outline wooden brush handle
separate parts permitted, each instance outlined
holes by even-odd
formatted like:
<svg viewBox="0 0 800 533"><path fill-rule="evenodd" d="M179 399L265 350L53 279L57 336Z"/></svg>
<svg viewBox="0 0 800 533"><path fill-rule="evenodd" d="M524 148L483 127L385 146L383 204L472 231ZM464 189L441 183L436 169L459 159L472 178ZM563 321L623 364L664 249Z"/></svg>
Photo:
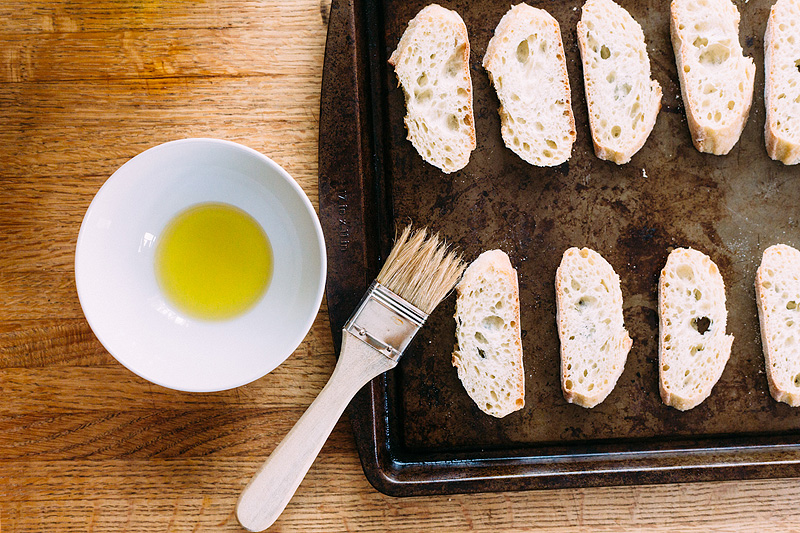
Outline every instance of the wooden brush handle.
<svg viewBox="0 0 800 533"><path fill-rule="evenodd" d="M242 526L251 531L263 531L275 522L294 494L352 397L373 378L394 367L396 363L347 332L343 332L341 353L331 378L315 400L265 462L242 492L236 510L238 520Z"/></svg>

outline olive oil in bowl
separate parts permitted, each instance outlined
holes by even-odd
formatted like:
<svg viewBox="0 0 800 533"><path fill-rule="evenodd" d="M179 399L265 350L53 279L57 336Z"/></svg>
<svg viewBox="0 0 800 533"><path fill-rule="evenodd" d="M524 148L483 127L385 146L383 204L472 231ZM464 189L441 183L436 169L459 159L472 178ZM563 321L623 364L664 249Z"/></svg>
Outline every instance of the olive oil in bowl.
<svg viewBox="0 0 800 533"><path fill-rule="evenodd" d="M268 238L258 222L245 212L231 205L220 203L205 203L193 206L177 215L168 224L157 241L155 257L155 271L158 284L171 303L181 311L196 318L210 320L225 320L242 314L251 308L261 299L271 280L273 268L273 254Z"/></svg>

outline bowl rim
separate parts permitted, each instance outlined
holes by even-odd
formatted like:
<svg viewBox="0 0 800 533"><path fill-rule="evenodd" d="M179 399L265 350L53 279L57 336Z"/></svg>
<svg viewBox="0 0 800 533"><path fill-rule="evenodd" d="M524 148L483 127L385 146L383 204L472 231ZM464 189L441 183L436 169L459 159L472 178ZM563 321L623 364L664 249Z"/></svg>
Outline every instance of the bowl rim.
<svg viewBox="0 0 800 533"><path fill-rule="evenodd" d="M124 367L138 376L154 384L173 390L188 392L216 392L233 389L246 385L264 377L286 361L297 349L308 334L317 318L325 291L327 275L327 261L326 244L319 217L306 193L293 177L280 165L261 152L240 143L223 139L204 137L190 137L160 143L144 150L131 157L111 174L96 192L83 217L76 241L73 268L76 289L83 314L95 336L109 354ZM293 348L277 359L280 361L270 370L262 375L246 378L243 381L218 387L178 387L158 378L149 377L139 370L133 369L109 349L106 335L96 330L97 322L87 312L84 282L79 274L79 261L81 246L86 239L85 227L90 214L97 204L98 198L109 183L121 180L122 169L133 164L134 160L156 150L162 150L185 144L203 144L219 146L253 156L265 164L286 182L299 199L311 223L315 236L316 251L320 260L319 270L316 276L318 282L311 307L307 317L296 335L289 344Z"/></svg>

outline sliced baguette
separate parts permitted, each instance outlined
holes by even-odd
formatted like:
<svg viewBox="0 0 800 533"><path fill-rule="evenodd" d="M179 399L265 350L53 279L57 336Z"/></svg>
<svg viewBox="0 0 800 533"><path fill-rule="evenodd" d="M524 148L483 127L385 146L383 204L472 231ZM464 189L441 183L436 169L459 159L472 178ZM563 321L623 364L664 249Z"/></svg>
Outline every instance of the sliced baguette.
<svg viewBox="0 0 800 533"><path fill-rule="evenodd" d="M739 11L730 0L672 0L670 25L672 41L687 119L693 142L698 151L719 155L727 154L737 142L747 120L752 102L755 68L752 58L744 56L739 40Z"/></svg>
<svg viewBox="0 0 800 533"><path fill-rule="evenodd" d="M409 140L424 160L448 173L459 170L466 166L476 145L473 109L472 84L469 69L470 48L466 26L457 12L443 8L435 3L421 10L410 22L389 61L394 68L405 94L407 113L405 119Z"/></svg>
<svg viewBox="0 0 800 533"><path fill-rule="evenodd" d="M565 251L556 273L556 314L561 350L561 377L562 391L566 400L584 407L591 408L602 402L614 388L623 370L632 341L624 326L622 306L623 302L619 277L609 263L599 253L587 248L579 249L574 247Z"/></svg>
<svg viewBox="0 0 800 533"><path fill-rule="evenodd" d="M767 379L771 394L776 401L784 402L794 407L800 406L800 251L784 244L770 246L764 251L761 264L756 275L755 285Z"/></svg>
<svg viewBox="0 0 800 533"><path fill-rule="evenodd" d="M505 145L528 163L539 166L554 166L568 161L576 135L565 56L558 22L544 10L522 3L511 8L501 19L487 48L483 63L500 101L501 132Z"/></svg>
<svg viewBox="0 0 800 533"><path fill-rule="evenodd" d="M666 265L661 272L658 294L659 312L659 376L661 397L665 404L683 411L696 407L709 396L713 387L719 379L729 358L734 337L726 334L727 315L724 282L716 264L706 255L693 249L677 248L669 254Z"/></svg>
<svg viewBox="0 0 800 533"><path fill-rule="evenodd" d="M765 97L766 109L765 138L768 155L774 160L778 160L787 165L793 165L800 162L800 72L798 68L800 61L800 24L792 24L800 19L800 0L778 0L771 8L764 39L765 53Z"/></svg>
<svg viewBox="0 0 800 533"><path fill-rule="evenodd" d="M483 253L468 267L457 287L456 313L456 344L452 357L452 362L467 392L481 410L490 415L500 418L524 407L524 378L519 311L519 296L517 274L506 254L500 250L492 250Z"/></svg>
<svg viewBox="0 0 800 533"><path fill-rule="evenodd" d="M583 6L581 18L577 25L578 41L583 67L585 89L591 133L597 157L620 164L627 163L644 144L653 128L661 105L661 88L657 81L650 79L650 64L642 29L626 10L610 0L588 0Z"/></svg>

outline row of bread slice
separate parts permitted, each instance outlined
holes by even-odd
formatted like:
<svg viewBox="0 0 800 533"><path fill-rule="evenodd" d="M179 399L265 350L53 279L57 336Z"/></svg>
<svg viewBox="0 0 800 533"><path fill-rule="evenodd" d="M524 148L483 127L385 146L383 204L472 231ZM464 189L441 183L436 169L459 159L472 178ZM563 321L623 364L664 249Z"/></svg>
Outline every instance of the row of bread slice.
<svg viewBox="0 0 800 533"><path fill-rule="evenodd" d="M683 411L693 408L706 399L721 376L732 350L733 336L726 333L727 315L724 282L717 266L708 256L689 247L672 250L661 272L658 289L659 339L659 387L663 403ZM482 411L500 418L524 407L524 374L517 275L507 255L499 249L482 253L467 269L457 287L456 314L456 345L451 359L468 394ZM622 373L632 341L623 324L623 301L619 276L601 255L590 249L570 248L564 253L555 278L557 323L560 343L562 393L568 402L591 408L602 402L612 391ZM796 406L800 405L800 252L782 243L765 249L755 284L769 388L774 399Z"/></svg>
<svg viewBox="0 0 800 533"><path fill-rule="evenodd" d="M523 3L512 7L501 19L482 59L500 101L501 131L504 143L524 160L537 166L553 166L568 161L576 135L565 56L558 22L546 12ZM406 95L408 137L423 159L449 173L465 167L476 144L469 59L470 46L466 26L457 12L430 4L411 20L390 60ZM739 41L739 12L731 0L673 0L671 4L671 35L691 138L699 151L721 155L729 153L740 137L751 108L755 70L752 58L745 57ZM611 0L587 0L577 30L592 140L598 157L623 165L643 146L653 128L661 105L661 86L652 78L643 29L625 9ZM789 165L800 161L800 0L778 0L770 14L765 40L767 120L764 127L768 155Z"/></svg>

